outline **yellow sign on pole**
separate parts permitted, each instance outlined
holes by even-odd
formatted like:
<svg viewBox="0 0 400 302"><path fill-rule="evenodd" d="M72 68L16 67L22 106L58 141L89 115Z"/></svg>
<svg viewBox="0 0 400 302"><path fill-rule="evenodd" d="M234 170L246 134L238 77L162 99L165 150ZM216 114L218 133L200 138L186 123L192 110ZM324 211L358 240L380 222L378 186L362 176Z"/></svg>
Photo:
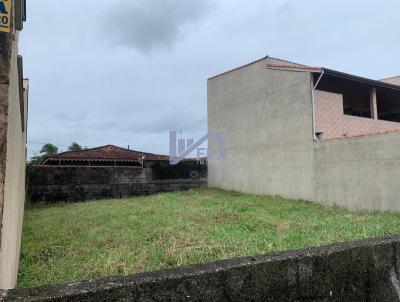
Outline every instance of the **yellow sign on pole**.
<svg viewBox="0 0 400 302"><path fill-rule="evenodd" d="M12 0L0 0L0 32L10 32L11 16L11 4Z"/></svg>

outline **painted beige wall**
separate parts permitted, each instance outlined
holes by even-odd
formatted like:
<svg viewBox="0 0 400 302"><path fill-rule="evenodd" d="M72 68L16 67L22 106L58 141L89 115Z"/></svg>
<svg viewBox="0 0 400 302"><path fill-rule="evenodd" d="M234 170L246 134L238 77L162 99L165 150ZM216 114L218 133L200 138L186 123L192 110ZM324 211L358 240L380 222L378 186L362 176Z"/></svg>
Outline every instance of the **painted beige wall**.
<svg viewBox="0 0 400 302"><path fill-rule="evenodd" d="M18 69L17 63L18 47L18 32L15 32L15 39L12 44L11 61L9 76L8 97L8 114L2 117L7 119L4 125L6 128L6 141L5 176L2 195L1 197L3 206L2 217L1 239L0 254L0 288L12 288L16 285L20 253L21 233L25 195L25 174L26 152L26 131L23 131L21 121ZM24 98L24 108L27 108L27 89ZM25 112L25 120L27 116L27 112ZM3 141L5 137L2 137Z"/></svg>
<svg viewBox="0 0 400 302"><path fill-rule="evenodd" d="M374 135L362 137L341 139L316 143L314 153L315 196L313 200L323 204L333 205L334 204L352 209L385 210L400 211L400 133Z"/></svg>
<svg viewBox="0 0 400 302"><path fill-rule="evenodd" d="M313 140L311 82L310 72L296 72L266 69L266 61L264 60L208 80L208 123L209 131L218 131L225 139L227 151L227 160L223 161L212 159L208 160L208 186L250 193L274 195L317 202L326 205L337 205L353 209L384 210L400 211L400 132L318 142ZM212 139L209 143L209 148L216 148L217 144Z"/></svg>
<svg viewBox="0 0 400 302"><path fill-rule="evenodd" d="M313 198L313 166L311 84L310 74L306 72L292 72L267 69L267 61L263 60L208 80L208 125L209 131L217 130L224 138L227 151L227 157L226 162L209 158L208 183L210 187L217 187L229 190L235 190L250 193L279 195L292 198L301 198L309 200ZM209 140L209 148L216 148L216 142Z"/></svg>

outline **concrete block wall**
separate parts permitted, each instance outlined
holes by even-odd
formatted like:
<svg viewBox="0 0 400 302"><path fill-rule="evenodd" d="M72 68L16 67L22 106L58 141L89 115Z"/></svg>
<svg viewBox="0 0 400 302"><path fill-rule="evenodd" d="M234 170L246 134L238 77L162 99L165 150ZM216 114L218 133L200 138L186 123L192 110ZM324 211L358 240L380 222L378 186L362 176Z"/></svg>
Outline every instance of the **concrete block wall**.
<svg viewBox="0 0 400 302"><path fill-rule="evenodd" d="M7 301L113 301L205 301L213 302L234 301L372 301L400 301L400 238L396 236L328 245L324 246L221 261L160 271L142 273L134 275L102 278L70 284L6 291L0 291L0 299Z"/></svg>
<svg viewBox="0 0 400 302"><path fill-rule="evenodd" d="M206 186L206 181L204 178L194 179L189 178L179 179L157 179L154 174L152 168L130 167L100 167L78 166L27 166L27 200L34 203L39 202L82 201L94 199L111 198L119 198L138 195L145 195L158 192L166 192L184 190Z"/></svg>
<svg viewBox="0 0 400 302"><path fill-rule="evenodd" d="M343 109L343 95L335 93L317 90L315 92L315 106L316 128L316 132L323 132L322 139L324 140L367 135L391 132L400 131L400 123L380 120L376 120L369 118L360 117L345 115Z"/></svg>

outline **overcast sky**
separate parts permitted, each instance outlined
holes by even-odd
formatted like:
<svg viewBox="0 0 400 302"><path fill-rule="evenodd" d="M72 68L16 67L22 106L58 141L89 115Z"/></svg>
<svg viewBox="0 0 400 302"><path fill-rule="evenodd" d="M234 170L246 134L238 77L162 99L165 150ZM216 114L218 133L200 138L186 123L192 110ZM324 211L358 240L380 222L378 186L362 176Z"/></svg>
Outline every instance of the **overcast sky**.
<svg viewBox="0 0 400 302"><path fill-rule="evenodd" d="M255 0L250 1L228 0L94 0L77 1L29 0L27 21L20 37L20 51L24 58L24 73L30 80L28 146L30 155L40 150L42 142L51 142L63 149L73 141L90 147L108 144L127 146L142 151L168 153L168 131L182 129L186 138L198 138L205 134L207 127L207 115L206 80L211 76L268 55L282 58L314 66L322 66L376 79L400 75L400 28L398 20L400 1L340 0L301 1Z"/></svg>

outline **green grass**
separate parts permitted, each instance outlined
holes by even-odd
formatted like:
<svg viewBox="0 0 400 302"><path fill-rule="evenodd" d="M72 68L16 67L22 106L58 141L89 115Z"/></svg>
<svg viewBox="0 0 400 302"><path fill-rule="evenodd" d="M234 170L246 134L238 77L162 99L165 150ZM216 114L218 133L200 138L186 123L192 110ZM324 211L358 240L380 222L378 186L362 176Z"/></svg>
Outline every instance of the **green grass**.
<svg viewBox="0 0 400 302"><path fill-rule="evenodd" d="M305 247L340 241L379 236L392 233L400 233L400 214L390 213L350 212L337 207L329 208L302 201L287 200L277 197L249 195L208 189L115 200L96 201L84 203L39 206L26 209L23 229L21 261L19 279L19 287L29 287L39 285L76 281L98 276L125 274L241 256Z"/></svg>

